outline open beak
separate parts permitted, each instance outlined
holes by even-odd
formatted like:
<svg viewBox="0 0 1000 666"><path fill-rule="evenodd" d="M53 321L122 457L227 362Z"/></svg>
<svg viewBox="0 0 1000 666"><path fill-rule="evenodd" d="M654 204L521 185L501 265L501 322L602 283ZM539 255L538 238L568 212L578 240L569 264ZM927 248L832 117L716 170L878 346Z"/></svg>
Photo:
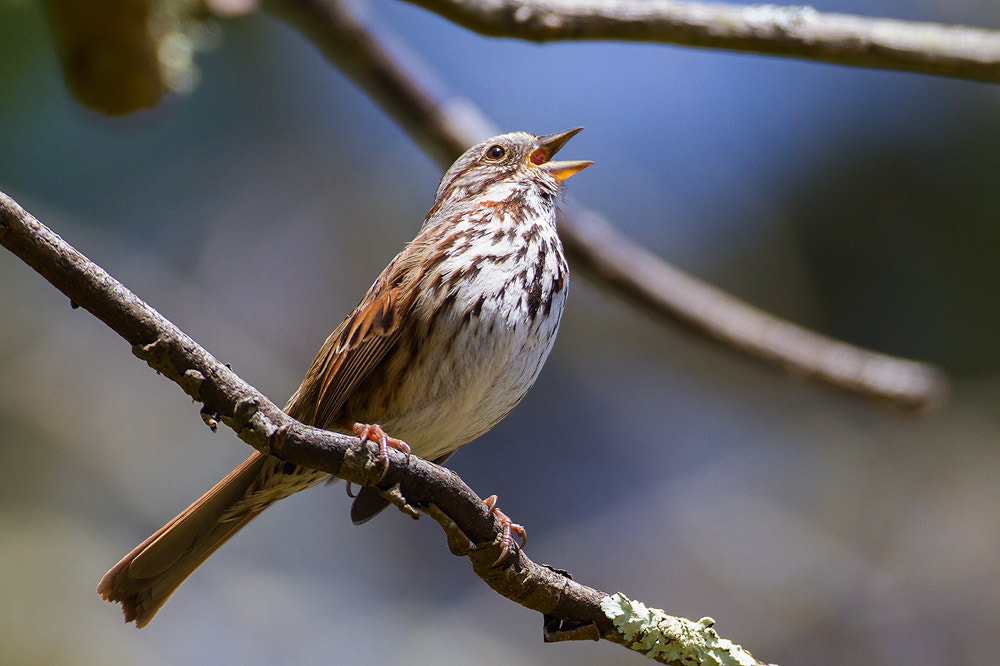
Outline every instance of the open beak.
<svg viewBox="0 0 1000 666"><path fill-rule="evenodd" d="M581 131L582 127L567 130L539 137L537 143L537 147L531 154L530 161L538 167L551 174L559 180L562 181L592 164L592 161L551 161L552 157L563 147L568 140Z"/></svg>

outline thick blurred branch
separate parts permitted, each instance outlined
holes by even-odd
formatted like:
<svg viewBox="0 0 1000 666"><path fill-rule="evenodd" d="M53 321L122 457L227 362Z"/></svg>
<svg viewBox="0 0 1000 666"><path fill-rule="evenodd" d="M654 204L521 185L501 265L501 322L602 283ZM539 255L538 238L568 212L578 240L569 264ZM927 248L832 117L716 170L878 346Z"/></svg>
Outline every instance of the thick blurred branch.
<svg viewBox="0 0 1000 666"><path fill-rule="evenodd" d="M941 373L931 366L867 350L823 336L759 310L675 268L623 235L599 215L573 202L560 216L560 234L574 267L581 269L589 278L649 310L752 357L778 365L796 376L803 376L907 411L926 408L943 396L944 382ZM497 131L471 101L446 94L440 81L430 81L430 68L413 54L405 54L409 69L422 71L425 81L418 80L356 17L344 3L333 0L273 0L266 5L295 23L335 64L366 90L445 168L468 146Z"/></svg>
<svg viewBox="0 0 1000 666"><path fill-rule="evenodd" d="M539 42L573 40L611 40L657 42L802 58L843 65L900 70L1000 83L1000 31L960 26L820 12L808 6L778 6L771 4L746 6L670 0L406 0L474 31L491 36L520 38Z"/></svg>
<svg viewBox="0 0 1000 666"><path fill-rule="evenodd" d="M374 485L382 474L375 443L300 424L97 265L0 192L0 243L48 280L77 306L87 309L132 345L133 352L203 405L202 414L210 424L220 419L252 447L305 467L321 470L356 483ZM519 548L498 567L492 566L500 552L502 527L484 503L455 473L414 456L410 458L394 450L390 452L391 465L384 481L385 494L406 513L416 516L419 509L433 517L445 530L452 553L470 558L476 574L503 596L546 615L546 636L553 640L570 637L604 639L655 654L656 661L670 664L709 663L758 664L742 648L718 637L709 621L692 622L668 616L618 595L612 596L573 581L568 575L531 561Z"/></svg>

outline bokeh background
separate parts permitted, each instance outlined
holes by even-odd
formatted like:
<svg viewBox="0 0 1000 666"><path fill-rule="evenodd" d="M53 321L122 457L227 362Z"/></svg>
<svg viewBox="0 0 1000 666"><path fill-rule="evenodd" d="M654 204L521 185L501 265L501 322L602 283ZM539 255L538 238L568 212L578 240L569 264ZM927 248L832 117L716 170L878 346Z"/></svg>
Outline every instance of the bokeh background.
<svg viewBox="0 0 1000 666"><path fill-rule="evenodd" d="M908 417L779 374L639 313L576 277L558 343L536 387L506 421L451 460L453 466L480 494L499 493L504 510L529 528L531 558L570 570L579 580L694 619L711 614L721 632L764 659L784 664L985 664L1000 651L1000 213L1000 87L969 82L655 45L583 44L534 45L480 37L407 4L378 0L363 10L507 129L548 132L584 124L565 155L597 162L569 183L572 194L670 261L762 307L855 343L941 364L954 382L949 402L926 416ZM147 628L138 632L96 594L96 583L111 564L242 460L248 449L226 430L211 435L188 398L133 357L125 343L11 255L0 253L0 661L13 664L397 663L562 664L640 663L641 657L607 644L542 644L540 616L496 596L447 550L437 525L391 512L360 528L351 527L342 486L313 488L270 509L194 574ZM294 390L319 344L419 225L441 172L372 102L282 21L260 15L215 23L216 48L199 56L200 85L148 112L112 120L84 110L67 94L43 13L33 2L0 3L0 187L280 403ZM999 26L1000 10L989 0L825 0L817 9Z"/></svg>

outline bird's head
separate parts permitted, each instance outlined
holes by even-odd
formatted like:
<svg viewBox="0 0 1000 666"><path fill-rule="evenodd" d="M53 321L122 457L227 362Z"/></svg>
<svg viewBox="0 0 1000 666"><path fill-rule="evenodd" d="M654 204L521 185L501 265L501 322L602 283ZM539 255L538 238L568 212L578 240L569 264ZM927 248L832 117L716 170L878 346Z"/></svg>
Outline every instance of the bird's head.
<svg viewBox="0 0 1000 666"><path fill-rule="evenodd" d="M558 192L561 182L594 163L590 161L553 161L552 158L568 140L584 128L579 127L539 137L522 131L499 135L478 143L467 150L446 172L442 178L436 194L436 202L440 204L468 199L484 193L495 186L510 186L512 191L535 184L544 191L554 194Z"/></svg>

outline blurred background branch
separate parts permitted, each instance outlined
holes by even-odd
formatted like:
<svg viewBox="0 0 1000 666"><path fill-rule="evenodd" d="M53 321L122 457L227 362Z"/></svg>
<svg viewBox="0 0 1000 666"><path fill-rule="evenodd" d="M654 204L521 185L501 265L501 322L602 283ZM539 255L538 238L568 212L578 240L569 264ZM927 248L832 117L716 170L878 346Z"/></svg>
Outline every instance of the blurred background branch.
<svg viewBox="0 0 1000 666"><path fill-rule="evenodd" d="M820 12L808 6L779 6L774 4L742 5L662 0L405 0L434 12L469 29L488 36L521 38L540 42L563 40L620 40L667 43L809 59L833 64L899 70L995 82L1000 81L1000 32L978 28Z"/></svg>

